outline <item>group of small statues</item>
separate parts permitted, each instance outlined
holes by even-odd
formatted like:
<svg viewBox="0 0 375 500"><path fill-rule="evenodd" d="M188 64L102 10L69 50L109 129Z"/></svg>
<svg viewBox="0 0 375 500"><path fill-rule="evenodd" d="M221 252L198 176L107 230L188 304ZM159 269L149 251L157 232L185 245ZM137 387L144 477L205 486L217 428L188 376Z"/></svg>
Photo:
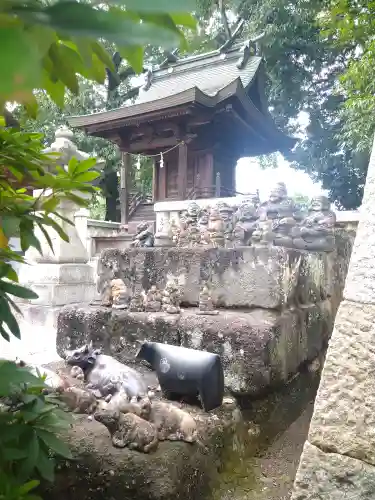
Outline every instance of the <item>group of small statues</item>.
<svg viewBox="0 0 375 500"><path fill-rule="evenodd" d="M268 201L261 203L257 196L246 199L238 207L230 206L223 202L211 207L202 209L194 201L180 214L179 222L171 221L172 240L177 247L194 247L199 246L224 247L228 248L239 246L266 246L271 245L315 251L332 251L334 247L334 230L336 219L335 214L331 211L329 200L324 196L319 196L312 199L307 215L301 213L287 193L286 185L280 181L271 191Z"/></svg>
<svg viewBox="0 0 375 500"><path fill-rule="evenodd" d="M159 290L156 285L152 285L148 291L138 290L132 293L128 289L124 281L120 278L112 279L102 294L102 305L116 309L125 309L131 312L164 312L168 314L179 314L183 291L181 287L175 279L172 277L168 279L163 290ZM215 315L219 313L214 308L214 306L211 292L208 284L204 283L201 288L199 299L199 308L196 314L205 315Z"/></svg>
<svg viewBox="0 0 375 500"><path fill-rule="evenodd" d="M148 453L157 450L160 441L182 441L201 445L195 420L190 413L177 407L168 401L164 401L156 398L156 394L161 388L148 387L141 373L131 367L121 363L111 356L103 354L90 344L65 353L66 366L55 372L40 366L31 366L20 360L18 364L38 375L42 373L45 377L45 393L51 393L63 402L68 410L76 414L86 414L107 428L113 446L117 448L126 448L144 453Z"/></svg>

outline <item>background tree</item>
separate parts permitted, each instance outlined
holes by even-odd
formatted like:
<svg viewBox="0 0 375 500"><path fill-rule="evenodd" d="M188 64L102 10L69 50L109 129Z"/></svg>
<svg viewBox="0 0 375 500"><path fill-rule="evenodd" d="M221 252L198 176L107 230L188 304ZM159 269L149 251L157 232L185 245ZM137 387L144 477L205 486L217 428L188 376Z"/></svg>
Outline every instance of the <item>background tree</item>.
<svg viewBox="0 0 375 500"><path fill-rule="evenodd" d="M350 94L348 86L338 86L339 78L350 66L350 62L358 59L363 43L357 33L346 37L345 43L333 44L333 34L324 35L318 22L326 12L338 13L337 6L350 5L338 1L332 6L330 0L312 0L308 2L301 0L231 0L225 1L199 0L200 16L204 21L204 28L212 43L218 46L225 36L226 22L233 34L239 18L245 21L241 36L242 40L264 32L264 36L259 42L261 53L265 59L268 77L266 88L272 114L278 126L287 133L300 135L301 139L294 152L287 157L294 167L306 171L315 181L320 181L329 192L331 200L336 202L339 207L349 209L358 207L361 201L369 154L369 146L374 129L373 118L367 119L372 110L369 100L373 94L371 84L371 64L368 73L369 79L362 84L369 90L362 100L348 101ZM357 2L357 8L351 11L351 23L343 17L342 24L354 27L353 19L361 12L362 25L373 26L373 2ZM274 158L262 160L263 165L274 165ZM359 72L364 69L352 64L352 76L354 70ZM307 121L307 126L300 123L301 113ZM361 64L366 65L366 59L360 58ZM228 20L223 22L223 10ZM328 25L334 21L331 15ZM209 24L213 30L206 29Z"/></svg>

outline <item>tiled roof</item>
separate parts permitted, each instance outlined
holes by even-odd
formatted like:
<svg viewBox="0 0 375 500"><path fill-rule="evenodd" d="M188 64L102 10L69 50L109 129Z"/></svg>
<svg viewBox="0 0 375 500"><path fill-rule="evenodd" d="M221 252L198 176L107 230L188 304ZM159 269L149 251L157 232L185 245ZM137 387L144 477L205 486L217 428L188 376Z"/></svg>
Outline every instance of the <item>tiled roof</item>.
<svg viewBox="0 0 375 500"><path fill-rule="evenodd" d="M151 84L147 90L141 89L138 97L134 103L109 111L68 118L69 124L74 127L78 127L130 117L157 110L175 106L193 101L208 105L214 105L236 91L236 81L246 89L251 83L256 75L262 59L257 56L251 56L242 69L237 69L237 64L242 54L238 47L221 54L218 50L206 54L184 58L170 65L165 69L155 69L152 74Z"/></svg>
<svg viewBox="0 0 375 500"><path fill-rule="evenodd" d="M167 97L196 87L207 95L213 97L220 91L239 78L245 88L251 83L255 76L261 61L261 57L251 57L246 65L243 69L237 69L237 63L241 53L237 50L222 55L216 52L201 58L189 58L183 59L167 69L155 71L152 76L151 87L147 90L141 90L138 98L134 104L149 102Z"/></svg>

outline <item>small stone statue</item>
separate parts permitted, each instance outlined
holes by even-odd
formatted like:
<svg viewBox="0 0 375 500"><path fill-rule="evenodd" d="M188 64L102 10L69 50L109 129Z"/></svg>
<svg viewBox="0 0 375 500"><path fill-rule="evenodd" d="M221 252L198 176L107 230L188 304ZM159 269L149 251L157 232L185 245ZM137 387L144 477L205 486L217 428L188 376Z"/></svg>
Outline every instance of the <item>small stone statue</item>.
<svg viewBox="0 0 375 500"><path fill-rule="evenodd" d="M208 230L210 237L210 241L212 245L216 248L220 247L224 247L225 243L225 225L220 215L219 209L216 205L210 209L210 212L208 226Z"/></svg>
<svg viewBox="0 0 375 500"><path fill-rule="evenodd" d="M180 217L177 231L175 237L176 241L176 245L179 247L186 247L189 245L188 224L188 216L187 211L182 211L180 215Z"/></svg>
<svg viewBox="0 0 375 500"><path fill-rule="evenodd" d="M129 307L129 311L134 312L143 312L144 310L144 304L145 296L144 292L138 290L134 292L133 296L131 297Z"/></svg>
<svg viewBox="0 0 375 500"><path fill-rule="evenodd" d="M200 216L198 220L198 228L200 235L200 241L201 245L209 245L210 243L210 236L208 230L209 214L208 210L204 209L200 212Z"/></svg>
<svg viewBox="0 0 375 500"><path fill-rule="evenodd" d="M197 426L195 420L189 413L178 408L169 403L158 401L151 401L146 398L140 402L141 410L141 417L150 422L156 427L159 441L168 440L175 441L179 440L191 443L198 442Z"/></svg>
<svg viewBox="0 0 375 500"><path fill-rule="evenodd" d="M127 288L125 284L122 279L112 279L111 282L111 298L112 308L117 309L125 309L128 307L129 299Z"/></svg>
<svg viewBox="0 0 375 500"><path fill-rule="evenodd" d="M293 248L293 240L292 233L293 229L296 225L296 220L292 217L286 217L276 221L273 225L272 230L274 234L273 242L275 246L281 246L289 248Z"/></svg>
<svg viewBox="0 0 375 500"><path fill-rule="evenodd" d="M131 241L131 246L136 247L154 247L154 235L149 228L149 224L144 221L137 224L137 232L132 242Z"/></svg>
<svg viewBox="0 0 375 500"><path fill-rule="evenodd" d="M204 285L201 290L200 292L199 299L199 310L196 314L205 315L217 315L218 311L214 309L213 301L212 300L212 296L209 289L207 285Z"/></svg>
<svg viewBox="0 0 375 500"><path fill-rule="evenodd" d="M323 196L318 196L311 200L308 216L302 221L301 226L294 228L293 233L293 246L299 249L330 252L334 250L335 246L334 229L336 220L336 216L330 209L330 203L327 197Z"/></svg>
<svg viewBox="0 0 375 500"><path fill-rule="evenodd" d="M162 308L163 312L170 314L180 314L180 305L181 297L180 290L178 285L174 279L169 279L162 293Z"/></svg>
<svg viewBox="0 0 375 500"><path fill-rule="evenodd" d="M65 389L57 391L59 399L74 413L83 414L92 414L97 409L98 403L96 397L89 391L81 388L75 387L69 387Z"/></svg>
<svg viewBox="0 0 375 500"><path fill-rule="evenodd" d="M172 241L174 245L178 246L179 236L179 225L173 217L170 221L170 226Z"/></svg>
<svg viewBox="0 0 375 500"><path fill-rule="evenodd" d="M198 218L200 211L199 207L196 202L191 202L188 206L186 213L186 226L188 245L190 247L194 247L200 244L200 233L198 227Z"/></svg>
<svg viewBox="0 0 375 500"><path fill-rule="evenodd" d="M225 241L224 244L226 248L230 248L233 246L232 239L233 241L234 218L233 208L226 203L222 203L219 207L219 213L222 220L224 224L224 237Z"/></svg>
<svg viewBox="0 0 375 500"><path fill-rule="evenodd" d="M271 191L268 202L262 204L259 209L259 215L261 220L280 220L287 217L292 217L295 211L295 207L294 203L292 199L288 198L286 186L284 182L279 182Z"/></svg>
<svg viewBox="0 0 375 500"><path fill-rule="evenodd" d="M236 213L236 217L237 221L234 228L233 234L233 238L236 246L249 246L251 243L251 239L253 234L257 227L257 222L258 220L256 207L248 202L242 204L238 209Z"/></svg>
<svg viewBox="0 0 375 500"><path fill-rule="evenodd" d="M159 312L161 311L162 303L162 296L161 294L155 285L152 285L151 287L146 294L144 301L144 308L146 312Z"/></svg>
<svg viewBox="0 0 375 500"><path fill-rule="evenodd" d="M104 409L97 412L94 415L95 420L103 424L108 430L111 436L113 447L122 448L128 447L130 449L140 451L144 453L148 453L154 450L158 447L158 442L157 431L154 425L132 413L125 414Z"/></svg>
<svg viewBox="0 0 375 500"><path fill-rule="evenodd" d="M264 221L260 221L257 226L256 230L252 233L251 242L253 246L269 246L273 244L274 234L272 230L273 222L268 220Z"/></svg>

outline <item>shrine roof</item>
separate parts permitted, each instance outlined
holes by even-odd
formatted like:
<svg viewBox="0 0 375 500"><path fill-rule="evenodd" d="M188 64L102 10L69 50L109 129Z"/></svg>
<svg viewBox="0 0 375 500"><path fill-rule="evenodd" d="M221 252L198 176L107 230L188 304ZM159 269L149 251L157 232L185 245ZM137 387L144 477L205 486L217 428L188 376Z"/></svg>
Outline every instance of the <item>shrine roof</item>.
<svg viewBox="0 0 375 500"><path fill-rule="evenodd" d="M128 118L193 102L212 107L231 96L236 94L240 86L243 90L247 90L254 80L262 61L262 57L250 56L241 69L237 64L242 54L241 47L237 46L223 53L218 50L201 55L186 57L169 64L167 68L152 70L150 85L141 88L137 99L132 103L113 110L68 118L69 124L74 127L81 127Z"/></svg>

